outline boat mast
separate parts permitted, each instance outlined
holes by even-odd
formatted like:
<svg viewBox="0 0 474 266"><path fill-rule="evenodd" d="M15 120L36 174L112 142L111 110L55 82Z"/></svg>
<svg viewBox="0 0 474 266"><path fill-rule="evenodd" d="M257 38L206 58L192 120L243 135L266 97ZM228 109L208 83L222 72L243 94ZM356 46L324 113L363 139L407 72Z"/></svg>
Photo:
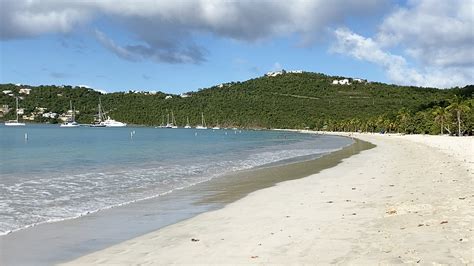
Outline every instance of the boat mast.
<svg viewBox="0 0 474 266"><path fill-rule="evenodd" d="M173 111L171 111L172 117L172 124L175 125L176 125L176 122Z"/></svg>
<svg viewBox="0 0 474 266"><path fill-rule="evenodd" d="M101 98L99 98L99 106L98 104L99 112L99 122L102 122L102 117L101 102Z"/></svg>
<svg viewBox="0 0 474 266"><path fill-rule="evenodd" d="M70 122L74 122L75 120L74 113L75 115L75 113L72 106L72 100L70 100L70 109L72 113L71 115L71 119L72 121Z"/></svg>
<svg viewBox="0 0 474 266"><path fill-rule="evenodd" d="M18 97L16 97L16 122L20 121L19 120L18 107Z"/></svg>

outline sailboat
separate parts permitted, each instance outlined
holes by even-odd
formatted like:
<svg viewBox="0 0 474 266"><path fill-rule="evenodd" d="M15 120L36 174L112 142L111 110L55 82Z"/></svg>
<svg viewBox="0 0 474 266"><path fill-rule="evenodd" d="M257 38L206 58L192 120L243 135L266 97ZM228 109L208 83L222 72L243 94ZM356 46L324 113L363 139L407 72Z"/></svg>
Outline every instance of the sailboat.
<svg viewBox="0 0 474 266"><path fill-rule="evenodd" d="M99 97L98 112L97 119L89 126L92 127L105 127L105 124L103 124L103 120L102 122L103 116L102 112L101 101Z"/></svg>
<svg viewBox="0 0 474 266"><path fill-rule="evenodd" d="M202 112L202 121L201 125L196 126L196 129L207 129L207 126L206 126L203 114Z"/></svg>
<svg viewBox="0 0 474 266"><path fill-rule="evenodd" d="M59 126L62 127L66 127L68 128L73 127L77 127L81 126L75 121L75 110L72 105L72 101L70 101L70 111L72 112L70 120L66 121Z"/></svg>
<svg viewBox="0 0 474 266"><path fill-rule="evenodd" d="M5 122L5 126L25 126L25 123L19 122L18 105L18 97L16 97L16 120L10 120Z"/></svg>
<svg viewBox="0 0 474 266"><path fill-rule="evenodd" d="M164 115L162 115L162 121L160 125L154 128L165 128L164 119Z"/></svg>
<svg viewBox="0 0 474 266"><path fill-rule="evenodd" d="M183 127L186 129L190 129L191 127L189 123L189 119L187 116L187 122L185 126Z"/></svg>
<svg viewBox="0 0 474 266"><path fill-rule="evenodd" d="M179 127L176 125L176 121L174 117L173 111L171 111L172 119L170 124L169 117L169 113L168 115L166 128L172 128L174 129Z"/></svg>
<svg viewBox="0 0 474 266"><path fill-rule="evenodd" d="M99 108L98 119L90 126L93 127L125 127L128 125L125 123L121 122L111 119L110 116L105 117L102 110L101 101L99 97L99 101L98 110Z"/></svg>

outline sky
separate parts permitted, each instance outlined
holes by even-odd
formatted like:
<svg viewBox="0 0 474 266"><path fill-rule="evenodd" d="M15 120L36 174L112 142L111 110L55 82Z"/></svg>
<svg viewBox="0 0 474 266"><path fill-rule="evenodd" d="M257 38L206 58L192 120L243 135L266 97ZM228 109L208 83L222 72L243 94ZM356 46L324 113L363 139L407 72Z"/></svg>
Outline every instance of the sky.
<svg viewBox="0 0 474 266"><path fill-rule="evenodd" d="M300 70L402 85L444 88L474 84L474 0L412 0L400 1L378 0L254 0L30 0L0 0L0 83L9 83L35 85L82 85L109 92L135 90L180 93L196 90L231 81L242 81L264 75L266 72L280 70Z"/></svg>

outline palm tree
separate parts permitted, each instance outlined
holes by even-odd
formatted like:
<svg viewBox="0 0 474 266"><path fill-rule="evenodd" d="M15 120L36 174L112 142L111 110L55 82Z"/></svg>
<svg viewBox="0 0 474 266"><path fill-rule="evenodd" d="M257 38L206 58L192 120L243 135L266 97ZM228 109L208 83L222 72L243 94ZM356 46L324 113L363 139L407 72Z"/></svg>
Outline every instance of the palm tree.
<svg viewBox="0 0 474 266"><path fill-rule="evenodd" d="M464 112L468 112L470 109L469 105L467 104L467 100L465 103L461 98L456 95L455 96L450 102L451 103L446 109L447 111L451 111L456 113L457 122L458 128L458 136L461 136L461 114Z"/></svg>
<svg viewBox="0 0 474 266"><path fill-rule="evenodd" d="M438 106L439 107L436 107L432 114L435 116L435 122L439 122L440 123L441 131L441 135L445 134L444 133L444 123L448 118L448 113L446 109Z"/></svg>
<svg viewBox="0 0 474 266"><path fill-rule="evenodd" d="M404 129L404 133L406 133L408 128L408 124L411 116L408 110L404 107L401 109L400 109L397 115L397 119L399 123L399 127L401 127Z"/></svg>

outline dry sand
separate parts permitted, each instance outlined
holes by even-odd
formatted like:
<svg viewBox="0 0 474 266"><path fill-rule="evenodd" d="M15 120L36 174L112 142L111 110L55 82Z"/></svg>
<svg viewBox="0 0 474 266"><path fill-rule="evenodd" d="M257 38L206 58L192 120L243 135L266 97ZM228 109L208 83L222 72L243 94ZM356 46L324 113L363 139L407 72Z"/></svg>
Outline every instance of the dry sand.
<svg viewBox="0 0 474 266"><path fill-rule="evenodd" d="M219 210L205 213L190 219L77 259L67 264L73 265L110 264L118 265L143 264L323 264L329 263L370 265L375 264L409 263L474 264L474 242L473 233L474 207L474 138L460 138L444 136L402 136L370 134L352 134L358 138L374 143L377 147L346 159L337 166L305 178L284 182L272 187L257 191Z"/></svg>

